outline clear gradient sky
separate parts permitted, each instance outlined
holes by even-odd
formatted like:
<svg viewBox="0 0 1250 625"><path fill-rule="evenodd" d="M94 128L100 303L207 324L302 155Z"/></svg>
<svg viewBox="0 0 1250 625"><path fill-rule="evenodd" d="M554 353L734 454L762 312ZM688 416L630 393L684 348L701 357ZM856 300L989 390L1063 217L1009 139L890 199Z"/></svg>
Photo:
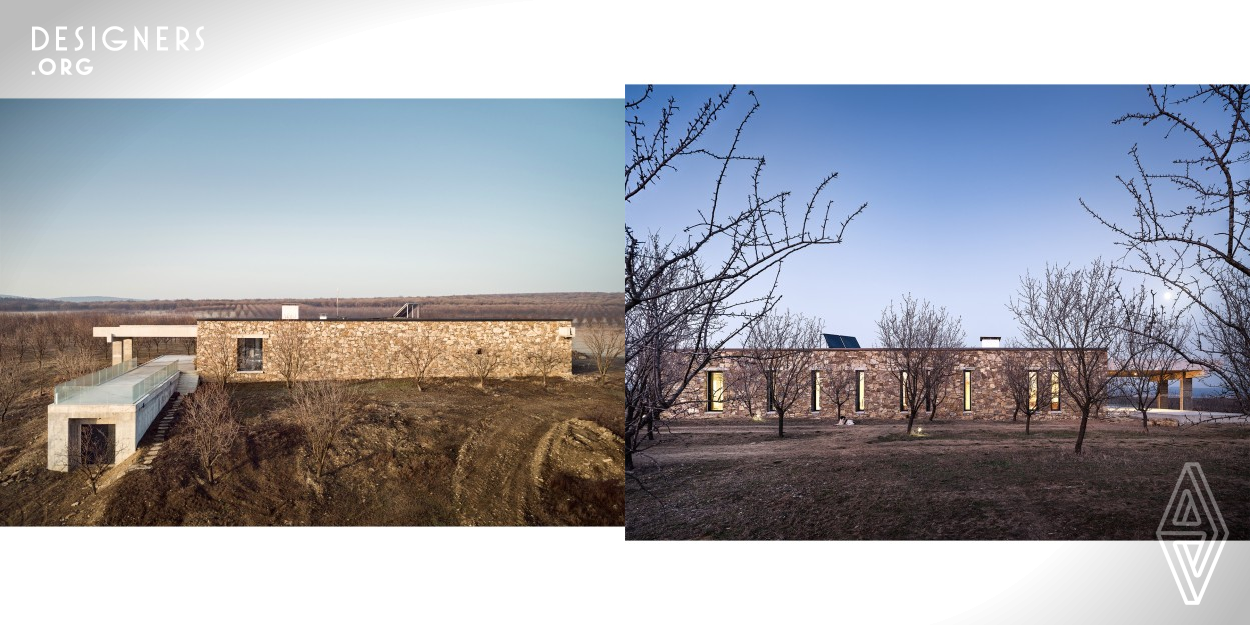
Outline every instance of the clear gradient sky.
<svg viewBox="0 0 1250 625"><path fill-rule="evenodd" d="M357 100L7 101L0 105L0 294L39 297L98 295L138 298L232 298L343 297L622 290L619 130L621 105L615 100Z"/></svg>
<svg viewBox="0 0 1250 625"><path fill-rule="evenodd" d="M780 283L781 307L822 318L827 332L856 336L864 347L877 345L875 323L883 309L908 292L961 316L969 345L982 336L1018 336L1016 322L1005 306L1027 270L1039 274L1048 263L1083 265L1099 256L1115 261L1124 254L1111 232L1087 215L1078 200L1119 219L1130 215L1130 198L1114 177L1135 175L1128 151L1136 143L1146 162L1165 163L1190 148L1181 137L1164 140L1165 126L1111 123L1123 114L1148 110L1146 90L1140 86L917 86L751 87L740 87L730 112L722 115L708 145L722 151L751 101L746 91L753 88L762 106L743 133L741 154L766 156L764 191L793 191L791 210L799 210L822 177L832 170L840 173L824 197L835 200L833 215L838 219L865 201L870 206L850 225L842 245L810 248L786 260ZM637 228L671 237L696 219L694 211L709 205L715 172L709 159L687 161L627 205L626 221ZM712 87L657 88L657 102L676 97L685 117L719 89ZM741 169L725 195L730 209L744 206L749 170ZM636 98L643 89L629 86L626 98Z"/></svg>

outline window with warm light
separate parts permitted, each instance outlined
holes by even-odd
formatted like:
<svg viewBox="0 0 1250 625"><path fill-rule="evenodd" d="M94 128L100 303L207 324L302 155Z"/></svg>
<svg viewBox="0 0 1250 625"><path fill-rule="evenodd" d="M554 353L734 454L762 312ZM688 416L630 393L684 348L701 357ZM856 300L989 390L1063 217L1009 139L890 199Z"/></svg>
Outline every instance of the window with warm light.
<svg viewBox="0 0 1250 625"><path fill-rule="evenodd" d="M907 372L905 371L900 372L899 410L904 411L908 410L907 393L906 387L907 385Z"/></svg>
<svg viewBox="0 0 1250 625"><path fill-rule="evenodd" d="M1060 390L1059 373L1056 371L1051 373L1051 411L1060 411Z"/></svg>
<svg viewBox="0 0 1250 625"><path fill-rule="evenodd" d="M856 412L865 412L865 397L866 375L866 371L862 370L856 371L857 376L856 389Z"/></svg>
<svg viewBox="0 0 1250 625"><path fill-rule="evenodd" d="M1028 371L1028 385L1029 391L1028 408L1031 412L1038 408L1038 371Z"/></svg>
<svg viewBox="0 0 1250 625"><path fill-rule="evenodd" d="M821 409L820 382L820 371L816 370L812 370L812 377L811 410L818 413Z"/></svg>
<svg viewBox="0 0 1250 625"><path fill-rule="evenodd" d="M964 411L969 413L972 409L972 370L963 370L963 397Z"/></svg>
<svg viewBox="0 0 1250 625"><path fill-rule="evenodd" d="M723 411L724 407L724 373L721 371L709 371L707 374L707 410L712 412Z"/></svg>

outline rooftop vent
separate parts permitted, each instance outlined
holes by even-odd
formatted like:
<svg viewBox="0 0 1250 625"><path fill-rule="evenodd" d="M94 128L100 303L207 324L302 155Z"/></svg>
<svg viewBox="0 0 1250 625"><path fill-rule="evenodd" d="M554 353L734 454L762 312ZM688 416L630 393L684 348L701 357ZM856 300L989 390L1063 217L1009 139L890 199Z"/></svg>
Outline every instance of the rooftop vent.
<svg viewBox="0 0 1250 625"><path fill-rule="evenodd" d="M860 345L855 337L849 336L829 334L822 334L828 348L848 348L859 349Z"/></svg>
<svg viewBox="0 0 1250 625"><path fill-rule="evenodd" d="M980 340L982 348L1001 348L1001 337L993 336L981 336Z"/></svg>
<svg viewBox="0 0 1250 625"><path fill-rule="evenodd" d="M281 319L299 319L299 305L282 305Z"/></svg>

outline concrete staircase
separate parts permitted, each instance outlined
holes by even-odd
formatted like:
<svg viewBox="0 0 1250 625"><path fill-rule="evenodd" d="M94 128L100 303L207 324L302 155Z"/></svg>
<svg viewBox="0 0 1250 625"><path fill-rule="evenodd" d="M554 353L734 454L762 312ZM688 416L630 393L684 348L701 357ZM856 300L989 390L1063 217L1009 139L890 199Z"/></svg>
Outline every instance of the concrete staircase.
<svg viewBox="0 0 1250 625"><path fill-rule="evenodd" d="M144 438L149 445L145 449L143 458L131 466L128 470L147 470L158 455L168 434L168 430L176 419L181 416L183 410L181 404L184 397L194 391L198 385L198 376L190 363L180 364L180 374L175 393L167 405L163 408L156 421L156 427L154 432L150 431Z"/></svg>

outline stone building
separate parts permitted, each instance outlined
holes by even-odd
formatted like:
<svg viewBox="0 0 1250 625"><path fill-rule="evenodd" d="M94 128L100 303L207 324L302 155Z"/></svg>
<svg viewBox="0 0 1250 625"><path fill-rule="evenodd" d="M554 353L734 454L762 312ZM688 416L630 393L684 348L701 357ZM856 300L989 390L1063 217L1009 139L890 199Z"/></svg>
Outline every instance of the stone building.
<svg viewBox="0 0 1250 625"><path fill-rule="evenodd" d="M854 389L850 399L842 408L842 416L856 418L905 419L908 413L903 406L903 393L899 377L889 367L885 349L827 348L815 350L810 381L809 401L803 402L787 413L787 417L835 417L838 407L829 402L829 375L838 370L852 372ZM956 349L955 365L947 378L949 384L944 397L937 405L936 419L1010 419L1013 413L1013 401L1007 389L1003 373L1003 356L1010 348L988 347ZM742 350L726 350L691 381L668 416L679 418L749 417L741 395L744 377L748 374L741 358ZM1058 379L1042 364L1046 359L1044 350L1026 350L1037 352L1040 402L1050 402L1050 410L1041 410L1038 416L1069 417L1080 415L1064 405L1067 401L1058 387ZM766 402L761 388L755 402L759 412Z"/></svg>
<svg viewBox="0 0 1250 625"><path fill-rule="evenodd" d="M263 319L197 320L196 370L211 377L226 372L231 382L281 381L280 363L297 356L301 359L300 380L348 380L410 377L412 373L405 351L420 346L438 354L429 369L429 377L471 376L469 361L482 358L498 360L489 377L499 378L541 375L537 362L544 357L561 363L549 374L555 377L571 377L573 328L571 320L446 320L397 318L366 320L321 319Z"/></svg>

